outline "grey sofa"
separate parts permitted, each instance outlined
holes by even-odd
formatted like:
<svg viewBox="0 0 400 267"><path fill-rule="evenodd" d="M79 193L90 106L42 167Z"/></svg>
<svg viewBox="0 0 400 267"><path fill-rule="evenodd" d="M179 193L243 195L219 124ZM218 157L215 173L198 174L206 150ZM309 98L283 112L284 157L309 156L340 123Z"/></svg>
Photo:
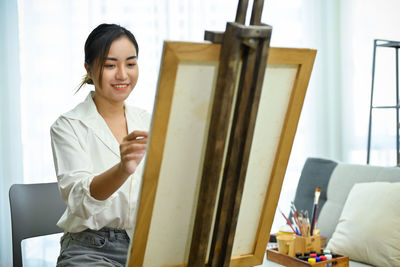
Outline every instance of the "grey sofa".
<svg viewBox="0 0 400 267"><path fill-rule="evenodd" d="M382 167L366 165L348 164L320 158L308 158L305 163L300 177L294 200L297 210L307 210L311 214L314 192L317 186L321 187L322 192L320 197L319 206L320 210L318 218L317 228L319 228L322 235L327 237L327 242L331 239L337 225L347 198L353 186L358 183L381 182L400 182L400 168L394 167ZM355 261L350 258L350 267L372 266L365 263ZM262 266L281 266L281 265L265 260ZM369 207L372 209L377 207Z"/></svg>

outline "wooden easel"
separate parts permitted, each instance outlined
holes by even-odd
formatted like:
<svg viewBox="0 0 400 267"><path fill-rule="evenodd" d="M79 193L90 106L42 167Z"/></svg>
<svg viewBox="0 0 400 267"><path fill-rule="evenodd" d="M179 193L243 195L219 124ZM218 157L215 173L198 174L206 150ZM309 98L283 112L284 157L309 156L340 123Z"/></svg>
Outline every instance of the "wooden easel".
<svg viewBox="0 0 400 267"><path fill-rule="evenodd" d="M267 63L272 27L260 22L263 8L264 0L254 0L250 22L248 26L244 25L248 6L248 0L239 0L235 22L227 23L225 33L205 31L205 39L217 43L222 43L217 82L209 131L201 183L189 257L189 266L205 266L209 242L221 171L223 171L216 218L212 235L212 241L207 266L219 267L224 266L229 266L242 195L253 136L264 75ZM232 125L229 119L233 113ZM240 80L236 79L240 74Z"/></svg>
<svg viewBox="0 0 400 267"><path fill-rule="evenodd" d="M314 49L282 48L269 48L268 61L260 99L256 90L244 94L246 88L234 91L232 98L216 100L217 77L220 65L221 45L213 43L197 43L165 41L163 53L151 130L140 192L136 223L128 260L128 266L136 267L149 266L159 267L163 266L178 267L211 265L216 266L226 266L230 256L230 265L248 267L261 264L264 258L270 231L304 100L316 53ZM211 122L213 109L219 111L227 108L217 104L230 105L229 117L220 116L219 122L229 126L224 135L214 129L225 129L216 122ZM217 221L215 209L204 202L215 204L218 194L222 197L220 202L233 204L226 209L220 208ZM240 179L247 167L246 178L233 184L233 194L228 193L231 181L221 181L233 173L235 179ZM247 126L254 122L254 99L259 100L255 129L251 127L241 128L237 126L240 121ZM219 158L212 154L209 142L213 143L216 150L224 148ZM202 181L203 176L208 178L207 173L214 174L211 179ZM238 132L245 133L244 137L234 139ZM242 54L247 49L250 55L253 51L243 45ZM220 166L211 160L222 159ZM214 166L215 174L206 168ZM239 217L230 216L238 212L240 203ZM249 114L248 121L241 111ZM235 109L248 104L249 108ZM205 158L208 145L208 154L212 158ZM220 141L212 140L216 135ZM219 264L218 259L223 258L223 262ZM211 235L212 229L218 234ZM252 145L248 156L250 141ZM232 99L237 102L231 104ZM216 188L221 185L222 190Z"/></svg>

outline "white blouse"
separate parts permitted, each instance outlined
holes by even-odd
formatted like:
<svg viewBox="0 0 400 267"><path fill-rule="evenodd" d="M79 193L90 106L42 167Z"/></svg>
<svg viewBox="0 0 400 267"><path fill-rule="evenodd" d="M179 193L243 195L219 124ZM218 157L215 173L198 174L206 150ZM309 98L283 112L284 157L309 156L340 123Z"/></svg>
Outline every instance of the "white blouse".
<svg viewBox="0 0 400 267"><path fill-rule="evenodd" d="M136 222L136 211L144 162L144 160L140 163L135 172L127 179L123 185L106 200L97 200L90 195L89 187L94 176L104 172L119 162L120 158L119 144L104 120L98 112L93 100L94 92L91 92L86 99L72 110L60 116L51 127L51 139L54 163L61 195L67 206L66 210L56 225L66 232L79 232L88 228L96 230L106 227L125 229L131 238ZM129 133L135 130L149 130L151 117L146 111L125 105L125 111Z"/></svg>

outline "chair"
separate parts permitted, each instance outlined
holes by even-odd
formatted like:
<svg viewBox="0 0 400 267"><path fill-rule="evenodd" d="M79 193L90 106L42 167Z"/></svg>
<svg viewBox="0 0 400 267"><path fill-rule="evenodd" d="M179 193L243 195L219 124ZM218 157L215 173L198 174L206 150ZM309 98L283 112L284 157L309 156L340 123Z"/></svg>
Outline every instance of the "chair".
<svg viewBox="0 0 400 267"><path fill-rule="evenodd" d="M64 211L66 206L61 197L58 188L57 183L53 183L25 184L15 184L10 187L9 194L11 215L12 231L13 257L13 266L18 267L22 266L21 240L28 238L64 232L56 224Z"/></svg>

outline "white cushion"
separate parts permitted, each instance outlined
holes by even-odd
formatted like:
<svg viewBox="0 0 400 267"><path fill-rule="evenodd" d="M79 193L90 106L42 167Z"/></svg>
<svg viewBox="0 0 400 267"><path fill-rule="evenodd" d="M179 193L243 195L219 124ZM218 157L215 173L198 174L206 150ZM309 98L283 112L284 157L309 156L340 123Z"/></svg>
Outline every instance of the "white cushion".
<svg viewBox="0 0 400 267"><path fill-rule="evenodd" d="M349 193L354 184L358 183L373 182L400 182L400 168L396 167L383 167L379 166L363 165L339 163L334 170L328 183L327 196L327 200L319 215L316 227L320 230L321 235L325 236L330 239L337 225L346 200Z"/></svg>
<svg viewBox="0 0 400 267"><path fill-rule="evenodd" d="M334 233L328 243L327 248L337 253L341 254L348 255L350 259L362 262L376 266L400 266L400 183L378 182L371 182L367 183L359 183L354 185L348 196Z"/></svg>

